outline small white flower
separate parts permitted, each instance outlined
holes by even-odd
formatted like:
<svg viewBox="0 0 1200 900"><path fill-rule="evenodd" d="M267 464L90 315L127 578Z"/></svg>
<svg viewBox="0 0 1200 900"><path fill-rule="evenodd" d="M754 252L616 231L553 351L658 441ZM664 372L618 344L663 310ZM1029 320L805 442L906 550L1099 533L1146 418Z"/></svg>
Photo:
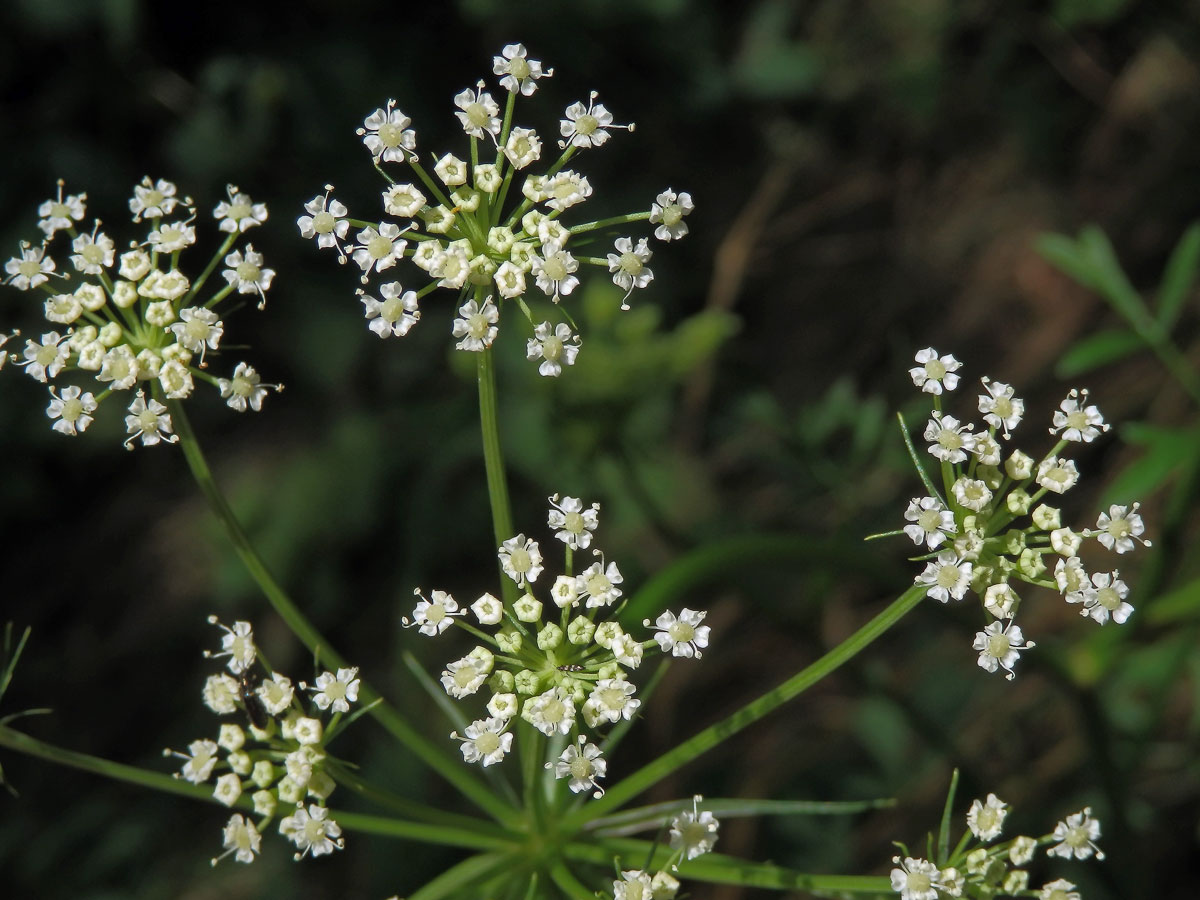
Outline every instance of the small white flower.
<svg viewBox="0 0 1200 900"><path fill-rule="evenodd" d="M494 694L487 704L487 708L492 717L507 720L515 716L519 710L519 702L515 693L508 692Z"/></svg>
<svg viewBox="0 0 1200 900"><path fill-rule="evenodd" d="M962 560L952 551L947 550L940 553L935 561L930 561L923 572L916 579L916 583L930 585L927 595L945 604L950 599L962 600L969 585L974 564Z"/></svg>
<svg viewBox="0 0 1200 900"><path fill-rule="evenodd" d="M540 182L540 193L547 207L560 212L586 200L592 193L592 189L587 178L571 170L563 170ZM540 240L546 242L545 238L539 235Z"/></svg>
<svg viewBox="0 0 1200 900"><path fill-rule="evenodd" d="M1014 388L1010 385L999 382L992 382L985 376L980 379L987 394L978 395L978 407L985 421L994 428L1001 430L1005 438L1009 437L1011 432L1020 422L1024 413L1024 401L1014 396Z"/></svg>
<svg viewBox="0 0 1200 900"><path fill-rule="evenodd" d="M546 763L545 768L549 769L553 768L557 779L569 778L569 789L576 794L592 789L594 798L600 798L604 792L597 783L597 779L604 777L607 765L598 746L587 742L586 736L578 735L577 742L568 746L556 761Z"/></svg>
<svg viewBox="0 0 1200 900"><path fill-rule="evenodd" d="M968 828L975 837L983 841L991 841L1000 835L1004 821L1008 813L1007 804L999 799L994 793L988 793L986 801L974 800L967 814L967 820Z"/></svg>
<svg viewBox="0 0 1200 900"><path fill-rule="evenodd" d="M557 530L554 536L573 550L586 549L591 545L592 534L598 526L600 503L593 503L586 510L580 499L565 496L560 500L558 494L548 497L551 508L548 515L548 527Z"/></svg>
<svg viewBox="0 0 1200 900"><path fill-rule="evenodd" d="M247 407L256 412L261 411L263 401L269 389L282 390L282 385L263 384L257 371L244 362L238 362L231 379L218 378L218 385L221 395L229 407L239 412L245 412Z"/></svg>
<svg viewBox="0 0 1200 900"><path fill-rule="evenodd" d="M523 587L528 583L535 581L543 569L539 546L537 542L526 538L523 533L503 542L497 553L504 573L520 586Z"/></svg>
<svg viewBox="0 0 1200 900"><path fill-rule="evenodd" d="M455 187L466 183L469 173L469 168L466 162L449 153L443 156L435 163L434 172L443 183L450 187Z"/></svg>
<svg viewBox="0 0 1200 900"><path fill-rule="evenodd" d="M397 225L390 223L381 223L378 227L368 226L357 234L356 239L360 245L352 253L353 260L362 270L365 276L374 269L377 273L394 265L403 255L407 242L400 238L401 230Z"/></svg>
<svg viewBox="0 0 1200 900"><path fill-rule="evenodd" d="M265 306L265 293L270 287L275 275L275 270L263 267L264 259L262 254L254 251L252 244L247 244L244 255L239 249L226 256L224 262L228 268L223 271L223 276L230 285L236 287L239 294L249 294L256 293L260 296L259 309Z"/></svg>
<svg viewBox="0 0 1200 900"><path fill-rule="evenodd" d="M924 436L926 440L932 442L928 448L929 452L937 459L954 464L964 462L967 458L967 452L973 450L976 438L969 425L964 426L955 418L941 413L935 410L925 429Z"/></svg>
<svg viewBox="0 0 1200 900"><path fill-rule="evenodd" d="M409 155L416 156L416 138L415 131L408 127L412 120L396 108L396 101L389 98L385 108L378 109L364 120L364 126L357 130L376 162L405 162Z"/></svg>
<svg viewBox="0 0 1200 900"><path fill-rule="evenodd" d="M1135 502L1132 506L1111 505L1109 511L1099 515L1096 526L1097 530L1087 532L1087 536L1096 536L1101 545L1120 554L1132 551L1137 540L1146 546L1150 546L1150 541L1140 538L1144 531L1144 523L1138 511L1140 504Z"/></svg>
<svg viewBox="0 0 1200 900"><path fill-rule="evenodd" d="M510 132L504 148L504 154L515 169L520 170L525 168L540 158L542 143L535 131L527 128L515 127Z"/></svg>
<svg viewBox="0 0 1200 900"><path fill-rule="evenodd" d="M1081 592L1090 586L1089 577L1078 556L1072 556L1065 559L1061 558L1057 561L1054 572L1055 581L1059 591L1065 595Z"/></svg>
<svg viewBox="0 0 1200 900"><path fill-rule="evenodd" d="M333 186L326 184L326 193L315 197L304 206L307 214L298 218L297 222L302 238L311 239L315 237L319 248L335 248L342 254L339 241L345 239L350 226L346 219L348 212L347 206L330 197Z"/></svg>
<svg viewBox="0 0 1200 900"><path fill-rule="evenodd" d="M1124 599L1128 596L1129 588L1119 577L1119 572L1115 570L1110 573L1096 573L1091 576L1091 584L1081 591L1066 595L1067 601L1072 603L1079 602L1083 604L1080 615L1089 616L1103 626L1110 618L1118 624L1124 624L1135 608Z"/></svg>
<svg viewBox="0 0 1200 900"><path fill-rule="evenodd" d="M485 593L470 606L481 624L486 625L497 625L503 620L503 605L499 599L489 593Z"/></svg>
<svg viewBox="0 0 1200 900"><path fill-rule="evenodd" d="M589 727L595 727L604 723L616 723L622 719L631 720L642 702L634 697L635 687L632 683L620 678L599 679L585 703L582 712Z"/></svg>
<svg viewBox="0 0 1200 900"><path fill-rule="evenodd" d="M532 272L535 277L536 286L558 303L560 295L569 295L579 283L579 279L573 274L578 268L578 261L557 243L553 242L542 246L542 254L532 254Z"/></svg>
<svg viewBox="0 0 1200 900"><path fill-rule="evenodd" d="M1003 459L1002 452L999 442L989 433L985 432L977 435L973 452L980 463L987 466L998 467Z"/></svg>
<svg viewBox="0 0 1200 900"><path fill-rule="evenodd" d="M208 620L210 624L214 624L225 632L222 638L222 648L220 652L210 654L206 652L206 657L216 658L229 657L227 665L232 674L239 675L248 670L254 663L257 657L257 649L254 643L251 623L244 621L236 621L231 628L220 623L215 616L210 616Z"/></svg>
<svg viewBox="0 0 1200 900"><path fill-rule="evenodd" d="M195 230L189 220L184 222L166 223L151 231L148 237L148 243L155 252L166 254L174 253L194 244L196 240Z"/></svg>
<svg viewBox="0 0 1200 900"><path fill-rule="evenodd" d="M575 719L574 703L570 694L559 688L553 688L541 694L526 700L522 710L522 717L545 735L551 736L557 733L565 735L571 732Z"/></svg>
<svg viewBox="0 0 1200 900"><path fill-rule="evenodd" d="M497 269L493 277L499 294L506 299L512 299L523 295L526 290L526 281L524 272L520 268L510 261L505 261Z"/></svg>
<svg viewBox="0 0 1200 900"><path fill-rule="evenodd" d="M977 633L973 645L974 649L980 651L978 665L989 672L994 672L999 668L1005 669L1006 679L1011 681L1015 677L1012 667L1019 658L1020 653L1037 645L1031 641L1025 641L1021 629L1010 619L1007 623L995 622L986 627L984 631Z"/></svg>
<svg viewBox="0 0 1200 900"><path fill-rule="evenodd" d="M647 900L654 896L653 883L650 876L641 870L627 870L621 872L621 879L613 881L613 890L614 900Z"/></svg>
<svg viewBox="0 0 1200 900"><path fill-rule="evenodd" d="M473 300L468 300L459 310L459 317L453 321L452 336L462 338L456 345L456 349L475 352L481 352L491 346L498 333L497 323L499 318L499 310L489 297L481 307Z"/></svg>
<svg viewBox="0 0 1200 900"><path fill-rule="evenodd" d="M579 336L573 333L569 325L561 322L554 327L549 321L539 324L535 329L535 336L527 340L527 358L531 361L542 360L538 370L540 375L548 377L558 377L561 373L564 365L573 365L579 351Z"/></svg>
<svg viewBox="0 0 1200 900"><path fill-rule="evenodd" d="M292 736L300 745L311 746L319 744L322 737L322 724L320 720L310 717L300 716L292 724Z"/></svg>
<svg viewBox="0 0 1200 900"><path fill-rule="evenodd" d="M115 255L114 241L105 234L94 231L92 234L80 234L72 241L72 248L75 252L70 259L76 270L84 274L99 275L104 269L113 266Z"/></svg>
<svg viewBox="0 0 1200 900"><path fill-rule="evenodd" d="M708 646L710 627L701 624L707 613L684 608L678 618L670 611L665 611L655 620L654 627L659 632L653 635L663 652L670 650L673 657L700 658L702 649ZM646 619L642 625L650 627L650 620Z"/></svg>
<svg viewBox="0 0 1200 900"><path fill-rule="evenodd" d="M926 859L905 857L902 862L901 857L897 856L892 859L899 867L892 870L890 874L892 889L901 895L901 900L938 900L940 888L944 887L940 871L936 865Z"/></svg>
<svg viewBox="0 0 1200 900"><path fill-rule="evenodd" d="M343 849L344 841L341 837L341 828L335 821L329 818L329 809L312 804L307 810L301 805L293 815L280 820L279 833L294 842L301 852L294 855L297 861L306 855L319 856L332 853L336 849Z"/></svg>
<svg viewBox="0 0 1200 900"><path fill-rule="evenodd" d="M380 286L381 300L364 294L361 298L364 308L364 315L369 321L369 329L381 338L406 335L421 317L416 293L412 290L405 292L400 282L392 282Z"/></svg>
<svg viewBox="0 0 1200 900"><path fill-rule="evenodd" d="M690 813L686 811L673 819L670 830L670 845L673 850L684 849L687 860L693 859L705 853L711 852L718 836L719 822L710 811L700 811L698 805L704 798L696 794L693 799L693 809Z"/></svg>
<svg viewBox="0 0 1200 900"><path fill-rule="evenodd" d="M269 216L265 204L253 202L249 196L243 193L234 185L226 185L228 200L219 202L213 213L218 222L219 230L229 233L244 233L250 228L264 223Z"/></svg>
<svg viewBox="0 0 1200 900"><path fill-rule="evenodd" d="M174 333L177 342L192 353L201 353L201 364L206 349L217 349L223 333L223 324L212 310L201 307L189 307L180 311L179 316L180 321L170 326L170 330Z"/></svg>
<svg viewBox="0 0 1200 900"><path fill-rule="evenodd" d="M459 699L473 694L482 686L488 675L488 671L482 666L481 660L474 656L468 655L447 665L446 669L441 673L440 680L447 693L452 697Z"/></svg>
<svg viewBox="0 0 1200 900"><path fill-rule="evenodd" d="M610 562L606 569L602 558L576 577L578 596L587 600L586 608L594 608L612 605L623 593L617 586L623 582L623 578L615 562Z"/></svg>
<svg viewBox="0 0 1200 900"><path fill-rule="evenodd" d="M148 274L151 268L151 260L149 254L138 247L120 255L119 275L131 282L138 282Z"/></svg>
<svg viewBox="0 0 1200 900"><path fill-rule="evenodd" d="M527 59L527 50L522 43L506 44L502 49L502 55L493 57L493 74L504 76L500 80L501 86L511 93L519 92L524 96L531 96L537 89L536 81L541 78L553 76L553 68L543 70L540 60Z"/></svg>
<svg viewBox="0 0 1200 900"><path fill-rule="evenodd" d="M1068 816L1065 821L1058 822L1053 833L1053 839L1060 842L1047 850L1047 855L1065 858L1088 859L1094 854L1098 860L1103 860L1106 856L1094 842L1100 837L1100 822L1091 816L1091 808L1087 807L1078 813Z"/></svg>
<svg viewBox="0 0 1200 900"><path fill-rule="evenodd" d="M17 289L22 291L38 287L48 281L56 266L53 259L45 256L45 246L33 247L26 242L21 242L20 247L21 256L8 259L5 265L5 270L8 274L3 283L10 284Z"/></svg>
<svg viewBox="0 0 1200 900"><path fill-rule="evenodd" d="M460 109L455 114L467 135L476 138L483 138L485 134L493 138L500 133L501 123L498 113L499 107L488 92L484 91L485 82L479 81L475 90L466 89L454 96L454 104Z"/></svg>
<svg viewBox="0 0 1200 900"><path fill-rule="evenodd" d="M905 533L915 544L920 545L923 541L930 550L936 549L950 536L956 534L956 526L953 512L944 508L940 500L935 497L912 498L905 513L905 519L914 524L906 525L903 529Z"/></svg>
<svg viewBox="0 0 1200 900"><path fill-rule="evenodd" d="M223 829L223 846L227 849L220 859L232 853L236 861L242 863L252 863L260 851L261 837L253 822L246 819L240 814L234 814ZM214 866L218 860L214 858L213 862Z"/></svg>
<svg viewBox="0 0 1200 900"><path fill-rule="evenodd" d="M615 128L633 131L635 125L617 125L613 123L613 117L603 104L594 103L599 93L592 91L586 106L581 102L575 102L566 109L564 119L560 120L560 133L564 139L558 142L561 149L570 146L585 148L602 146L611 136L608 129Z"/></svg>
<svg viewBox="0 0 1200 900"><path fill-rule="evenodd" d="M426 196L412 184L395 184L383 193L383 203L385 211L391 215L410 218L415 216L422 210L426 203Z"/></svg>
<svg viewBox="0 0 1200 900"><path fill-rule="evenodd" d="M86 193L63 196L65 182L60 179L57 183L57 193L54 199L47 200L38 206L38 214L41 218L38 224L45 234L47 239L52 238L58 230L66 230L72 228L75 222L82 220L85 214Z"/></svg>
<svg viewBox="0 0 1200 900"><path fill-rule="evenodd" d="M1012 619L1015 615L1021 599L1006 581L988 586L984 594L984 608L994 617L998 619Z"/></svg>
<svg viewBox="0 0 1200 900"><path fill-rule="evenodd" d="M294 688L290 679L279 673L273 673L271 678L265 679L260 683L255 692L269 715L278 716L285 712L291 705L294 695Z"/></svg>
<svg viewBox="0 0 1200 900"><path fill-rule="evenodd" d="M202 693L202 698L205 705L219 715L226 715L234 713L238 708L237 704L240 696L240 686L237 680L224 673L207 677Z"/></svg>
<svg viewBox="0 0 1200 900"><path fill-rule="evenodd" d="M193 741L188 747L188 754L173 754L186 760L178 776L193 784L201 784L208 780L218 760L219 746L214 742L207 739Z"/></svg>
<svg viewBox="0 0 1200 900"><path fill-rule="evenodd" d="M460 747L465 762L470 763L479 762L485 767L501 762L512 747L513 735L507 731L508 720L504 718L490 717L486 719L476 720L464 729L465 734L461 736L456 733L451 734L452 738L462 741Z"/></svg>
<svg viewBox="0 0 1200 900"><path fill-rule="evenodd" d="M659 225L653 235L660 240L667 241L681 238L688 233L688 227L683 218L695 208L690 193L676 193L669 188L658 196L651 209L650 223Z"/></svg>
<svg viewBox="0 0 1200 900"><path fill-rule="evenodd" d="M82 393L80 387L72 385L63 389L61 395L56 395L52 386L50 390L52 400L46 410L47 417L57 420L52 425L53 430L72 436L83 433L95 418L91 415L98 405L92 392Z"/></svg>
<svg viewBox="0 0 1200 900"><path fill-rule="evenodd" d="M237 774L231 772L219 776L216 781L213 793L213 797L219 802L228 807L236 803L242 793L242 784Z"/></svg>
<svg viewBox="0 0 1200 900"><path fill-rule="evenodd" d="M937 351L930 347L918 351L915 357L918 366L910 369L909 374L914 384L925 392L938 396L944 391L953 391L959 382L959 376L955 373L961 366L961 362L951 355L939 356Z"/></svg>
<svg viewBox="0 0 1200 900"><path fill-rule="evenodd" d="M339 668L336 675L327 671L318 676L314 688L313 702L323 711L332 707L334 712L349 712L349 703L357 700L361 681L357 677L358 667Z"/></svg>
<svg viewBox="0 0 1200 900"><path fill-rule="evenodd" d="M139 390L128 408L129 413L125 418L127 431L130 435L124 443L126 449L132 449L133 442L140 437L144 446L152 446L163 441L174 443L178 441L178 436L174 434L170 417L165 406L152 398L147 404L143 390Z"/></svg>
<svg viewBox="0 0 1200 900"><path fill-rule="evenodd" d="M952 491L955 499L960 506L976 512L982 511L992 500L992 492L983 481L962 477L953 482Z"/></svg>
<svg viewBox="0 0 1200 900"><path fill-rule="evenodd" d="M1035 480L1041 487L1058 494L1062 494L1076 484L1079 478L1079 473L1073 460L1052 456L1046 458L1039 464Z"/></svg>
<svg viewBox="0 0 1200 900"><path fill-rule="evenodd" d="M1062 432L1062 440L1089 443L1103 432L1108 431L1111 427L1103 421L1103 417L1095 405L1085 406L1088 395L1087 390L1072 389L1060 405L1060 411L1055 411L1052 422L1053 426L1049 431L1052 435Z"/></svg>
<svg viewBox="0 0 1200 900"><path fill-rule="evenodd" d="M176 185L163 179L152 182L149 176L144 176L141 183L134 187L134 197L129 200L129 207L135 223L139 222L144 218L160 218L171 213L178 203L176 196L177 190Z"/></svg>
<svg viewBox="0 0 1200 900"><path fill-rule="evenodd" d="M437 590L432 591L429 599L422 598L419 587L414 593L421 598L414 609L411 622L406 618L401 620L405 626L417 625L421 634L435 636L442 634L453 624L453 617L465 615L465 610L459 610L458 604L450 594Z"/></svg>
<svg viewBox="0 0 1200 900"><path fill-rule="evenodd" d="M1046 884L1037 894L1037 900L1081 900L1081 894L1074 890L1075 885L1067 880L1061 878Z"/></svg>
<svg viewBox="0 0 1200 900"><path fill-rule="evenodd" d="M607 261L609 265L609 272L613 274L613 282L620 288L626 291L625 297L622 302L622 309L629 309L627 301L633 290L645 288L653 278L653 272L645 265L653 255L645 238L640 238L635 248L631 239L627 237L616 238L615 245L616 253L607 253Z"/></svg>

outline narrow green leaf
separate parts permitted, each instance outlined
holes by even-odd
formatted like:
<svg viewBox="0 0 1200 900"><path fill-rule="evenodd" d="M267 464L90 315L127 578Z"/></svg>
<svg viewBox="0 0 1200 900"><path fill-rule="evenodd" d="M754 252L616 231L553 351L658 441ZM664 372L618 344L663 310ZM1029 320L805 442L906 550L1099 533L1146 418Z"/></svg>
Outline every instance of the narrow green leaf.
<svg viewBox="0 0 1200 900"><path fill-rule="evenodd" d="M0 674L0 698L3 697L11 681L13 674L31 633L31 627L26 628L17 644L16 649L12 650L12 636L13 622L6 622L3 643L3 652L4 666Z"/></svg>
<svg viewBox="0 0 1200 900"><path fill-rule="evenodd" d="M939 867L944 867L947 863L949 852L949 836L953 807L958 785L960 773L958 767L953 770L939 829L936 861Z"/></svg>
<svg viewBox="0 0 1200 900"><path fill-rule="evenodd" d="M1165 625L1200 620L1200 578L1197 578L1169 593L1156 598L1146 611L1146 619L1153 625Z"/></svg>
<svg viewBox="0 0 1200 900"><path fill-rule="evenodd" d="M408 896L407 900L442 900L460 889L473 885L477 885L488 876L512 864L512 858L506 854L486 853L472 856L448 869L416 891Z"/></svg>
<svg viewBox="0 0 1200 900"><path fill-rule="evenodd" d="M721 818L733 818L766 815L773 816L796 815L850 815L873 809L895 806L895 800L888 798L860 801L801 801L706 798L702 807ZM596 819L588 823L587 829L605 836L624 836L659 827L667 821L692 807L692 800L688 798L624 810L613 815Z"/></svg>
<svg viewBox="0 0 1200 900"><path fill-rule="evenodd" d="M1061 378L1067 379L1076 377L1123 358L1146 346L1145 341L1132 331L1121 329L1114 329L1097 332L1082 339L1069 348L1059 361L1055 368L1056 374Z"/></svg>
<svg viewBox="0 0 1200 900"><path fill-rule="evenodd" d="M1166 428L1138 423L1130 423L1121 428L1121 436L1129 443L1146 446L1146 452L1120 472L1104 491L1103 504L1124 503L1143 498L1160 488L1178 471L1200 452L1200 428Z"/></svg>
<svg viewBox="0 0 1200 900"><path fill-rule="evenodd" d="M1099 281L1094 262L1087 257L1073 239L1066 235L1051 233L1047 233L1039 236L1034 243L1034 248L1042 258L1080 284L1088 288L1097 289Z"/></svg>
<svg viewBox="0 0 1200 900"><path fill-rule="evenodd" d="M1129 282L1106 234L1097 225L1084 226L1080 234L1079 246L1092 264L1092 270L1096 288L1124 318L1136 327L1142 326L1150 317L1141 297Z"/></svg>
<svg viewBox="0 0 1200 900"><path fill-rule="evenodd" d="M912 440L911 435L902 414L898 412L897 416L901 429L906 449L915 468L929 495L939 499L946 506L945 500L934 486L919 457Z"/></svg>
<svg viewBox="0 0 1200 900"><path fill-rule="evenodd" d="M1200 221L1190 226L1178 242L1164 270L1163 278L1157 296L1157 320L1165 334L1174 325L1184 304L1192 289L1200 263Z"/></svg>

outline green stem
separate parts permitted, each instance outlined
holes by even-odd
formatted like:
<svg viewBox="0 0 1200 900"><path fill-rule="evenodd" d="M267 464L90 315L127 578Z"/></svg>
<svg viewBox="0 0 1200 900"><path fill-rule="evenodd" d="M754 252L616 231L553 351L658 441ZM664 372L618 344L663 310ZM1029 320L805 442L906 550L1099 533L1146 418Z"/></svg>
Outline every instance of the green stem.
<svg viewBox="0 0 1200 900"><path fill-rule="evenodd" d="M181 403L170 399L169 406L176 433L192 474L214 513L223 526L237 554L273 608L302 643L328 667L347 668L347 663L307 619L273 578L254 548L213 477ZM370 706L370 714L407 748L500 823L511 826L517 821L516 812L464 769L462 765L416 731L397 710L385 701L372 705L380 695L362 681L359 700L365 706Z"/></svg>
<svg viewBox="0 0 1200 900"><path fill-rule="evenodd" d="M850 660L889 629L924 598L928 587L915 584L855 633L821 658L764 695L746 705L725 719L698 733L610 788L601 799L593 801L564 819L563 829L578 828L588 821L615 809L681 767L786 703Z"/></svg>
<svg viewBox="0 0 1200 900"><path fill-rule="evenodd" d="M501 853L486 853L470 857L455 865L438 876L415 892L409 895L408 900L440 900L469 885L477 885L488 876L513 864L511 857Z"/></svg>
<svg viewBox="0 0 1200 900"><path fill-rule="evenodd" d="M470 848L480 850L512 850L516 845L516 840L507 837L493 836L451 826L440 826L341 810L331 810L330 815L343 829L387 837L416 841L421 843Z"/></svg>
<svg viewBox="0 0 1200 900"><path fill-rule="evenodd" d="M489 498L492 512L495 547L499 548L503 542L514 537L511 510L499 433L494 363L491 347L477 353L477 375L480 410L480 421ZM503 572L502 567L500 578L504 603L511 609L517 598L517 587Z"/></svg>
<svg viewBox="0 0 1200 900"><path fill-rule="evenodd" d="M551 878L563 893L574 900L596 900L597 893L589 889L579 881L561 860L557 860L550 866L549 873Z"/></svg>

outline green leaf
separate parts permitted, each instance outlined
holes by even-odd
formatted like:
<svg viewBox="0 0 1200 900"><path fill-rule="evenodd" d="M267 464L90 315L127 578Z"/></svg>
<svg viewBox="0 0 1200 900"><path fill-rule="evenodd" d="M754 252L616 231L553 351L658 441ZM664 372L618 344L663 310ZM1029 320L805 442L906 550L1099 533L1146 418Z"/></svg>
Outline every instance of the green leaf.
<svg viewBox="0 0 1200 900"><path fill-rule="evenodd" d="M1123 329L1115 329L1097 332L1077 342L1065 353L1056 366L1056 375L1067 380L1123 358L1140 349L1145 348L1145 343L1136 333Z"/></svg>
<svg viewBox="0 0 1200 900"><path fill-rule="evenodd" d="M1166 483L1176 471L1200 453L1200 427L1186 428L1167 428L1138 423L1129 423L1121 428L1122 438L1128 443L1146 447L1146 452L1117 475L1105 491L1102 504L1126 503L1149 495Z"/></svg>
<svg viewBox="0 0 1200 900"><path fill-rule="evenodd" d="M894 806L896 801L890 798L859 801L800 801L753 799L726 799L705 797L702 808L723 819L767 815L781 816L790 815L850 815L869 810ZM659 827L668 820L692 808L693 801L689 798L630 809L594 820L587 825L589 830L605 836L624 836Z"/></svg>
<svg viewBox="0 0 1200 900"><path fill-rule="evenodd" d="M1083 286L1094 289L1098 288L1099 281L1094 262L1087 257L1073 239L1065 235L1053 233L1039 235L1034 244L1035 250L1048 262Z"/></svg>
<svg viewBox="0 0 1200 900"><path fill-rule="evenodd" d="M1145 614L1147 619L1153 625L1165 625L1200 620L1200 577L1169 593L1156 598Z"/></svg>
<svg viewBox="0 0 1200 900"><path fill-rule="evenodd" d="M1192 289L1200 262L1200 222L1193 224L1180 239L1167 263L1157 297L1157 320L1164 332L1168 332L1177 319L1184 303Z"/></svg>
<svg viewBox="0 0 1200 900"><path fill-rule="evenodd" d="M1105 233L1098 226L1090 225L1084 227L1080 233L1079 246L1092 265L1092 271L1096 280L1095 287L1125 319L1136 326L1148 320L1149 316L1141 297L1129 282L1117 258L1111 243Z"/></svg>
<svg viewBox="0 0 1200 900"><path fill-rule="evenodd" d="M959 771L956 767L953 771L945 803L939 830L937 852L937 864L945 867L949 854L949 834L954 802L959 780Z"/></svg>

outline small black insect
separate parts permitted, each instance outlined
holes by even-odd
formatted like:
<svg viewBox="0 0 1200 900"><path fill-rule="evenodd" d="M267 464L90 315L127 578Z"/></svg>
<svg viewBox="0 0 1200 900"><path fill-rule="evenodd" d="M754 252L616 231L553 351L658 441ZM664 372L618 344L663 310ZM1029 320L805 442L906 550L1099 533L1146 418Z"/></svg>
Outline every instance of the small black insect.
<svg viewBox="0 0 1200 900"><path fill-rule="evenodd" d="M257 688L261 681L261 676L250 668L241 674L241 700L251 726L259 730L265 730L268 726L270 719L266 710L261 700L257 694Z"/></svg>
<svg viewBox="0 0 1200 900"><path fill-rule="evenodd" d="M582 665L574 664L568 664L564 665L557 666L558 671L565 672L580 672L585 671L586 667Z"/></svg>

